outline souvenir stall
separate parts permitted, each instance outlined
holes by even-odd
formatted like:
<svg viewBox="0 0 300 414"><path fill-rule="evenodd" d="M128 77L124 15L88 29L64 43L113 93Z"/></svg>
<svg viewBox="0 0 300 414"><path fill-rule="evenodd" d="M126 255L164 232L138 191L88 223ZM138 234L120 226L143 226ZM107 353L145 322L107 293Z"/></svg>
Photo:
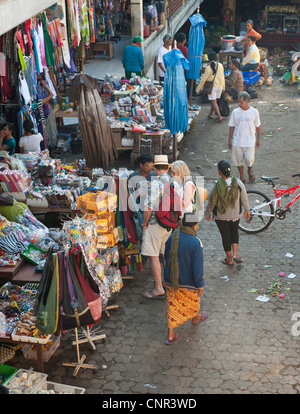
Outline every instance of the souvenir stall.
<svg viewBox="0 0 300 414"><path fill-rule="evenodd" d="M142 78L135 76L128 80L108 74L103 81L99 83L98 90L102 99L105 111L109 121L112 130L114 142L117 150L128 150L132 151L131 158L131 166L133 167L135 162L141 154L149 153L153 155L158 154L167 154L172 160L173 156L173 137L169 130L165 127L164 106L164 99L163 88L159 83L148 78ZM196 105L191 105L188 111L188 118L189 128L201 108ZM177 142L181 141L183 134L177 134Z"/></svg>
<svg viewBox="0 0 300 414"><path fill-rule="evenodd" d="M111 297L120 292L123 286L123 280L129 273L142 269L142 264L135 227L131 213L126 211L127 199L127 186L124 194L120 190L120 182L128 177L130 171L123 172L121 177L117 171L107 171L100 169L87 170L84 162L64 165L58 160L51 159L47 150L40 154L17 154L10 156L2 151L0 168L5 188L4 198L0 200L0 216L1 220L0 233L0 347L4 347L9 359L13 351L6 346L12 342L21 345L24 358L37 361L38 371L43 372L43 364L49 360L59 346L61 334L70 329L75 329L77 362L64 362L65 366L74 367L73 375L77 375L81 368L97 369L94 365L85 364L79 348L81 343L87 342L94 348L94 341L105 338L105 334L98 332L97 323L103 312L110 313L107 311L118 306L108 304ZM76 211L76 217L64 221L59 228L48 228L31 213L31 202L36 208L39 203L49 202L50 209L59 202L65 204L67 199L70 203L70 208ZM86 306L89 317L75 324L76 319L72 305L72 285L76 290L76 296L82 299L80 306ZM57 304L62 300L73 316L68 322L57 313ZM21 202L15 201L12 196L25 196ZM13 393L17 391L12 384L9 391ZM30 273L23 271L29 267ZM83 337L79 337L79 327ZM86 171L91 178L84 176ZM46 311L48 318L43 318Z"/></svg>

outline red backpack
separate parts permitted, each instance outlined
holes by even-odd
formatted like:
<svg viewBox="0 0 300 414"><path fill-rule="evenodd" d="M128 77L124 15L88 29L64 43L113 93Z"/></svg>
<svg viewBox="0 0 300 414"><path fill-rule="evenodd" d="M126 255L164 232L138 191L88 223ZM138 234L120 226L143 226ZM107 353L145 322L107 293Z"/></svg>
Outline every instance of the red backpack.
<svg viewBox="0 0 300 414"><path fill-rule="evenodd" d="M162 197L158 209L155 213L156 213L156 217L160 226L169 230L177 227L180 219L181 213L181 200L179 194L175 191L173 183L164 183L164 189Z"/></svg>

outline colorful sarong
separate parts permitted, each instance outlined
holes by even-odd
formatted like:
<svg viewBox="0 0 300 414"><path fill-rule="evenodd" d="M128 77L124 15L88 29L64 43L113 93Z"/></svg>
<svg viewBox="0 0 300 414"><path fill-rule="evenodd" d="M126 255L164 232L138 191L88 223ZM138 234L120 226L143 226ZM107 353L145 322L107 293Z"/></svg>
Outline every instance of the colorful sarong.
<svg viewBox="0 0 300 414"><path fill-rule="evenodd" d="M193 318L199 314L200 308L200 295L198 298L198 291L194 289L180 288L177 290L170 286L165 286L167 297L167 323L169 328L174 328Z"/></svg>

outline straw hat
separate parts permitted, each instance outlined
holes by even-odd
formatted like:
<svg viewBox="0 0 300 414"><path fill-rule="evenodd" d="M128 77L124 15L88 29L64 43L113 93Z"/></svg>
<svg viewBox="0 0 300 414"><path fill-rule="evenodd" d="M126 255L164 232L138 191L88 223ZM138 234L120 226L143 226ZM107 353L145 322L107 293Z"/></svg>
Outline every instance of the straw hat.
<svg viewBox="0 0 300 414"><path fill-rule="evenodd" d="M166 165L170 166L172 164L169 164L168 157L167 155L156 155L154 156L154 160L153 164L154 166L157 165Z"/></svg>

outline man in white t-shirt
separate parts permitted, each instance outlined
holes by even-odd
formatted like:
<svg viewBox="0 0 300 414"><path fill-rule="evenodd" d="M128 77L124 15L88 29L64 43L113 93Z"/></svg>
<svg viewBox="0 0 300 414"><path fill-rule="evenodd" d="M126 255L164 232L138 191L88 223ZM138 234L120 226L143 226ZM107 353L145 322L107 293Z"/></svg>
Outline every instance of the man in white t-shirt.
<svg viewBox="0 0 300 414"><path fill-rule="evenodd" d="M255 179L252 169L255 156L255 145L258 149L260 146L261 124L258 110L250 106L250 95L246 92L240 92L238 100L239 108L233 109L229 122L229 134L228 147L232 150L231 165L238 167L240 178L242 182L246 181L244 173L244 162L247 164L249 180L252 183Z"/></svg>
<svg viewBox="0 0 300 414"><path fill-rule="evenodd" d="M40 143L44 140L43 136L39 133L36 134L34 129L34 125L32 121L29 119L24 121L23 126L24 130L24 134L25 135L20 138L19 143L20 153L24 153L35 152L39 153L41 152L41 148Z"/></svg>
<svg viewBox="0 0 300 414"><path fill-rule="evenodd" d="M167 53L172 50L172 37L170 34L166 34L163 38L163 46L159 49L157 57L157 61L159 68L159 78L160 82L164 82L165 73L166 71L163 60L163 56Z"/></svg>

